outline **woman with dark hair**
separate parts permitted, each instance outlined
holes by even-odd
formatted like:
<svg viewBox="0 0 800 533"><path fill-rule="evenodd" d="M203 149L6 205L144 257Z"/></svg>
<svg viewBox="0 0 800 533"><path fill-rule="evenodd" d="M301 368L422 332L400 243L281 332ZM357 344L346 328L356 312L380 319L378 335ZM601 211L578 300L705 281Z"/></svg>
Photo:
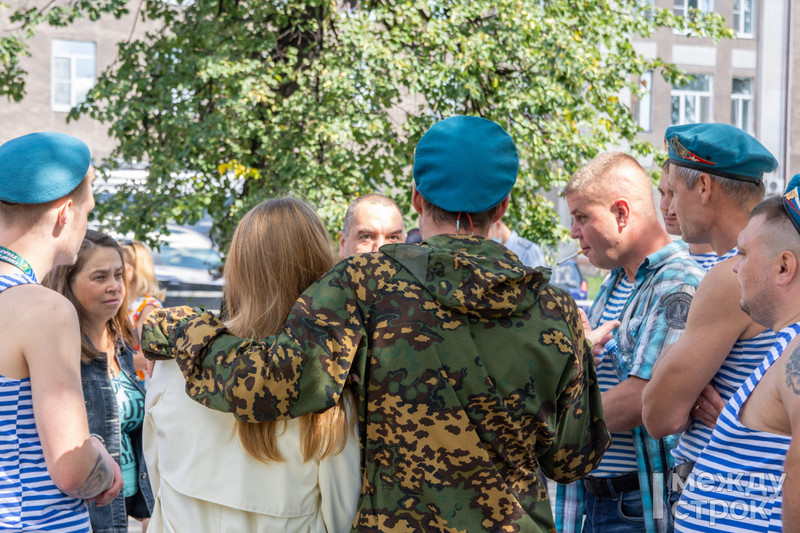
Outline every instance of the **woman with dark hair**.
<svg viewBox="0 0 800 533"><path fill-rule="evenodd" d="M128 533L128 515L138 519L148 518L154 504L142 450L142 423L144 412L144 386L137 376L133 363L131 345L135 343L135 334L128 317L128 308L124 277L124 267L121 249L115 240L101 232L87 230L75 263L68 266L60 266L49 275L44 284L60 293L72 302L78 314L81 333L81 377L90 431L103 439L111 455L121 466L124 484L123 489L114 501L106 507L88 505L93 533Z"/></svg>

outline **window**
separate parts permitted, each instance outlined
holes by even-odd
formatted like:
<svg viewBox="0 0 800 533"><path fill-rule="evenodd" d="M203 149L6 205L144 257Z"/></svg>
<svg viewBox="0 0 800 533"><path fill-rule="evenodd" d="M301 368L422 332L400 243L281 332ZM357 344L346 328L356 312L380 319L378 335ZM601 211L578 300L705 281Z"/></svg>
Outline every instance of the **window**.
<svg viewBox="0 0 800 533"><path fill-rule="evenodd" d="M633 105L633 110L634 118L639 126L644 131L652 131L652 72L644 72L639 79L640 88L643 92L637 96L634 96Z"/></svg>
<svg viewBox="0 0 800 533"><path fill-rule="evenodd" d="M712 118L712 76L707 74L694 74L692 80L680 87L673 87L672 96L671 121L672 125L703 122L710 122Z"/></svg>
<svg viewBox="0 0 800 533"><path fill-rule="evenodd" d="M71 41L54 39L52 43L52 53L51 104L54 111L68 111L76 105L84 101L86 94L95 82L96 62L96 44L92 42Z"/></svg>
<svg viewBox="0 0 800 533"><path fill-rule="evenodd" d="M733 78L731 101L731 120L732 124L749 133L753 133L752 132L753 78Z"/></svg>
<svg viewBox="0 0 800 533"><path fill-rule="evenodd" d="M637 8L638 13L649 21L654 21L655 17L655 0L636 0Z"/></svg>
<svg viewBox="0 0 800 533"><path fill-rule="evenodd" d="M734 0L733 11L733 28L740 36L749 37L753 37L753 22L754 0Z"/></svg>
<svg viewBox="0 0 800 533"><path fill-rule="evenodd" d="M689 16L692 8L696 9L703 13L708 13L714 11L714 0L675 0L673 10L675 15L682 17Z"/></svg>

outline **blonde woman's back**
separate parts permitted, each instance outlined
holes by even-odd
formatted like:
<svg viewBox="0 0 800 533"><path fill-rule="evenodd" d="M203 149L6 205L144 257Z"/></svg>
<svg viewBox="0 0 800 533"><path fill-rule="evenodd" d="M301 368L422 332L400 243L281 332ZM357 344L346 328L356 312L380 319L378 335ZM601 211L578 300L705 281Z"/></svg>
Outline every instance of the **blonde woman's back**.
<svg viewBox="0 0 800 533"><path fill-rule="evenodd" d="M226 531L337 532L350 530L356 512L361 484L359 439L344 401L321 415L311 414L286 422L239 424L232 415L215 412L191 400L185 393L184 378L173 360L157 363L149 385L145 405L145 452L156 502L151 523L153 530L197 533ZM225 270L225 303L230 315L226 326L240 335L260 337L273 333L282 325L300 292L324 274L334 264L329 238L319 218L306 203L288 197L263 202L247 213L235 230Z"/></svg>
<svg viewBox="0 0 800 533"><path fill-rule="evenodd" d="M146 461L151 471L151 484L157 497L150 526L152 532L198 533L209 532L338 532L350 530L360 491L360 454L357 439L351 436L340 454L305 462L300 451L300 421L295 419L286 423L285 431L277 435L277 446L286 461L265 463L255 459L244 451L235 431L235 420L231 415L211 410L193 401L185 394L183 377L175 361L157 362L147 392L144 440Z"/></svg>

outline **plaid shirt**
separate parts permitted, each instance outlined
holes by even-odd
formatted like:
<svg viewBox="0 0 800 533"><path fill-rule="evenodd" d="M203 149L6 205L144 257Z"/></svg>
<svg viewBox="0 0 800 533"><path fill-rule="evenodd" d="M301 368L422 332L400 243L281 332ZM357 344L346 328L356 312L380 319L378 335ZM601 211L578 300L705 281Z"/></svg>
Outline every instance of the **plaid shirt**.
<svg viewBox="0 0 800 533"><path fill-rule="evenodd" d="M625 375L619 376L622 381L629 376L650 380L653 365L665 346L675 342L683 332L690 302L705 272L690 256L687 245L682 242L673 242L647 257L637 269L634 282L635 287L620 315L620 325L616 336L619 347L619 367L627 371ZM667 531L670 511L666 499L667 471L674 465L670 452L677 444L677 437L672 436L662 439L652 439L641 425L632 431L637 460L646 531L652 533ZM578 482L568 485L558 485L555 505L557 530L561 533L575 533L581 530L584 511L584 491L582 483ZM590 323L596 327L611 293L619 280L625 273L622 267L613 269L601 288L589 314Z"/></svg>

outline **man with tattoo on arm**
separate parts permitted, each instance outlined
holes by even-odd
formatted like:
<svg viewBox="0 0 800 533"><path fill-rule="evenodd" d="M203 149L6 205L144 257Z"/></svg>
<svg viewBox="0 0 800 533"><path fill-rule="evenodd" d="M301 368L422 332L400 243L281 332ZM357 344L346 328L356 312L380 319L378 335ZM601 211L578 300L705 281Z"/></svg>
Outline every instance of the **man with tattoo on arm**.
<svg viewBox="0 0 800 533"><path fill-rule="evenodd" d="M754 321L777 332L777 340L761 363L727 403L719 417L709 442L700 455L676 508L676 530L687 532L727 531L779 531L783 508L783 532L800 531L800 446L792 437L800 432L800 284L800 173L791 180L785 196L768 198L752 210L748 224L738 237L739 254L733 266L741 293L740 306Z"/></svg>
<svg viewBox="0 0 800 533"><path fill-rule="evenodd" d="M675 464L668 485L673 510L681 489L701 451L710 438L719 410L763 359L775 339L774 334L740 310L736 277L733 268L737 237L747 223L749 211L764 197L763 174L776 169L777 161L756 139L738 128L723 124L689 124L667 128L665 139L669 150L670 166L668 186L673 195L670 210L676 213L683 238L687 243L710 243L720 258L703 279L691 304L684 334L672 345L667 348L653 370L652 378L643 391L643 420L649 434L656 438L681 433L680 440L671 454Z"/></svg>
<svg viewBox="0 0 800 533"><path fill-rule="evenodd" d="M4 343L0 351L0 486L0 529L71 532L90 532L85 498L104 506L115 498L122 486L121 468L112 460L101 441L89 434L80 376L80 342L78 320L74 307L66 298L38 284L54 266L73 263L86 230L88 212L95 206L90 187L94 176L88 147L76 138L58 133L36 133L13 139L0 147L0 326Z"/></svg>

